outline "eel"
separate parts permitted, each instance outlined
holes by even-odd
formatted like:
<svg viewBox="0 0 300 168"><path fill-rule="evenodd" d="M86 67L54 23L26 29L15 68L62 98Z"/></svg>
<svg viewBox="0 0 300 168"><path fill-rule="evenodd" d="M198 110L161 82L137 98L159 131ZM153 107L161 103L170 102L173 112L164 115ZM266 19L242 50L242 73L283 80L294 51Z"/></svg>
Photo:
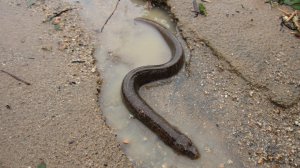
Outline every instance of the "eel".
<svg viewBox="0 0 300 168"><path fill-rule="evenodd" d="M178 72L182 67L184 63L184 54L183 49L180 43L176 37L168 30L158 23L148 19L142 18L135 18L135 21L152 26L161 34L163 38L167 43L171 50L172 58L166 63L159 65L152 65L139 67L130 71L131 72L127 73L123 80L121 88L121 93L123 102L127 108L133 115L136 118L156 134L162 141L173 149L177 153L188 157L193 160L198 159L200 155L197 148L188 137L173 126L169 123L161 116L157 113L143 100L139 94L140 87L146 84L151 82L168 78L178 73Z"/></svg>

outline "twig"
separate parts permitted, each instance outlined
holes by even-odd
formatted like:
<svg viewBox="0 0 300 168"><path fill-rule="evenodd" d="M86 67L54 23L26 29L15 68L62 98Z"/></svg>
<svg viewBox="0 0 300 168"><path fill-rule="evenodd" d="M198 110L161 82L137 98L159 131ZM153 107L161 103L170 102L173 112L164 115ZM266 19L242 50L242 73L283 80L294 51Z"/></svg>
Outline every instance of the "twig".
<svg viewBox="0 0 300 168"><path fill-rule="evenodd" d="M282 9L278 7L277 9L283 13L285 13L283 14L289 16L291 14Z"/></svg>
<svg viewBox="0 0 300 168"><path fill-rule="evenodd" d="M32 85L30 83L25 81L10 73L6 71L2 70L0 71L4 73L5 73L10 76L19 81L27 85Z"/></svg>
<svg viewBox="0 0 300 168"><path fill-rule="evenodd" d="M289 22L297 13L297 11L294 11L288 18L286 21Z"/></svg>
<svg viewBox="0 0 300 168"><path fill-rule="evenodd" d="M75 60L75 61L70 62L72 63L85 63L85 61L79 60Z"/></svg>
<svg viewBox="0 0 300 168"><path fill-rule="evenodd" d="M113 15L117 8L120 1L121 0L117 0L116 6L115 7L113 11L107 19L102 27L100 32L102 33L103 31L105 26Z"/></svg>
<svg viewBox="0 0 300 168"><path fill-rule="evenodd" d="M61 15L64 13L74 9L77 9L75 8L67 8L63 10L62 11L53 13L53 15L43 22L50 22L52 19Z"/></svg>

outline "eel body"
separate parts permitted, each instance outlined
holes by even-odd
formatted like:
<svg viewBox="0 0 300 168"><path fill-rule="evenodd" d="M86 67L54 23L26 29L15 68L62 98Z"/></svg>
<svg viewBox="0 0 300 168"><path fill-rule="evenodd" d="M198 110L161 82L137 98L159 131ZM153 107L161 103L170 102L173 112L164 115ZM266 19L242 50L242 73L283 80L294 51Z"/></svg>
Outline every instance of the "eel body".
<svg viewBox="0 0 300 168"><path fill-rule="evenodd" d="M171 50L172 58L166 63L160 65L146 66L139 67L132 70L124 77L121 90L123 102L131 113L140 121L155 133L163 142L169 146L178 153L186 156L192 159L196 159L200 157L198 150L189 138L169 123L162 117L158 114L143 100L139 94L139 90L141 86L148 83L159 80L168 78L178 73L178 71L182 68L184 61L184 53L182 47L180 43L174 35L168 30L159 24L153 21L143 18L136 18L135 21L143 23L151 26L157 29L167 43Z"/></svg>

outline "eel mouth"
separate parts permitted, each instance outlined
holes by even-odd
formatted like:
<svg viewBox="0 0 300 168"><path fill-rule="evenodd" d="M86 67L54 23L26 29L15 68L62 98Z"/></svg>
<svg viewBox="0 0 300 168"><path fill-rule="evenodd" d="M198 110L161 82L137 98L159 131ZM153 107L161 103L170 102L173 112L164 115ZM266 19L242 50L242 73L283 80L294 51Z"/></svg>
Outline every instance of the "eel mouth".
<svg viewBox="0 0 300 168"><path fill-rule="evenodd" d="M200 158L200 154L196 147L193 145L192 146L191 145L187 151L186 150L186 155L193 160L195 160L199 158Z"/></svg>
<svg viewBox="0 0 300 168"><path fill-rule="evenodd" d="M177 149L178 152L188 157L193 160L200 158L200 154L197 148L188 137L182 134L176 139L174 149Z"/></svg>

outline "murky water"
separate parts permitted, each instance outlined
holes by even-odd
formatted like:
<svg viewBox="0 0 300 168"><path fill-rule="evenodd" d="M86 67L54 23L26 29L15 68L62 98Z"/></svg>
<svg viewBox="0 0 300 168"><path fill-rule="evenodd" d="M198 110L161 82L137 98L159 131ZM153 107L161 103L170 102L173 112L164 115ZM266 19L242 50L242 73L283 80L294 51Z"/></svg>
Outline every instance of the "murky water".
<svg viewBox="0 0 300 168"><path fill-rule="evenodd" d="M137 167L160 167L164 168L169 167L187 168L206 167L219 167L223 164L227 167L238 167L238 161L231 155L223 141L223 137L218 132L214 124L210 123L205 117L199 117L190 112L196 104L197 100L190 100L182 95L179 91L187 79L184 70L180 74L166 81L153 83L146 86L141 89L141 94L145 99L153 108L170 122L191 138L198 148L201 154L201 158L197 160L191 160L185 157L178 155L171 149L159 140L160 139L141 123L132 117L128 111L122 103L120 91L123 78L130 70L143 65L149 65L160 64L166 62L171 58L170 51L166 43L157 31L153 28L147 25L133 21L137 17L145 17L150 18L164 25L172 31L175 32L174 24L167 14L167 13L157 9L148 10L144 2L136 0L122 0L113 16L105 27L103 33L98 32L115 6L116 1L106 1L86 0L80 2L84 7L82 15L86 18L88 26L99 34L99 43L97 46L96 58L98 62L98 67L104 80L101 92L101 108L106 118L107 123L114 129L121 144L122 148L135 165ZM158 92L154 92L156 87L164 87Z"/></svg>

